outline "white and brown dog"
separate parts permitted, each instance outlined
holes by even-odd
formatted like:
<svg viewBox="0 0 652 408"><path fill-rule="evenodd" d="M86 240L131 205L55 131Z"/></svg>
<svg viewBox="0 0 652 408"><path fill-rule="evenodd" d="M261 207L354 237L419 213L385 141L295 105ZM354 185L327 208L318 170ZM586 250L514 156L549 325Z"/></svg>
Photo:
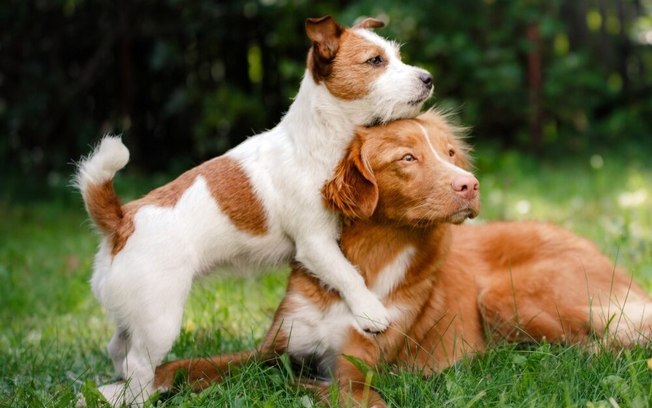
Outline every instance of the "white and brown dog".
<svg viewBox="0 0 652 408"><path fill-rule="evenodd" d="M170 349L179 332L184 307L193 280L221 265L275 263L296 259L324 284L340 293L362 331L382 331L389 325L390 316L375 294L368 290L361 275L343 255L337 243L340 231L339 215L325 207L320 191L343 156L358 126L415 116L432 92L432 77L427 71L402 63L397 45L373 33L370 29L384 25L376 19L366 19L352 28L345 28L329 17L306 20L306 32L312 43L307 59L307 69L296 98L282 121L273 129L249 139L225 154L188 171L175 180L132 202L122 205L113 188L114 174L128 163L129 153L118 137L106 137L91 155L80 163L76 179L88 212L104 237L95 259L92 290L116 325L116 331L108 347L116 372L125 382L101 386L100 391L113 404L143 402L151 393L154 370Z"/></svg>
<svg viewBox="0 0 652 408"><path fill-rule="evenodd" d="M178 370L186 371L187 378L196 390L222 379L233 366L255 359L275 361L284 352L320 381L305 381L328 397L330 381L340 387L341 406L386 406L379 393L370 388L370 374L382 361L426 375L442 370L466 355L484 351L491 343L487 333L500 340L587 344L595 340L618 348L652 340L652 299L622 269L618 268L590 242L553 225L530 222L499 222L477 225L454 225L478 214L479 183L469 171L468 147L460 140L455 129L442 116L429 112L416 118L397 121L383 126L360 129L347 155L324 190L327 201L346 215L341 241L344 253L359 269L370 289L379 296L394 316L387 331L373 336L360 331L340 295L325 288L305 267L295 264L283 299L260 350L200 359L180 360L167 363L156 370L155 386L162 391L171 389Z"/></svg>

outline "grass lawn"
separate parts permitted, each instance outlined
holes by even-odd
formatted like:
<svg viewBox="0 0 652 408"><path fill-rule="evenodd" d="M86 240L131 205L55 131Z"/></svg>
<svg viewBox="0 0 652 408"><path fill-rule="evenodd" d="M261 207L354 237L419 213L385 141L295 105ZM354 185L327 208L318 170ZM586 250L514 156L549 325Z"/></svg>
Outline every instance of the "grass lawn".
<svg viewBox="0 0 652 408"><path fill-rule="evenodd" d="M112 381L112 368L104 348L113 330L88 288L92 259L98 239L91 229L78 196L53 177L48 200L19 200L9 195L0 200L0 407L72 407L79 391L93 392L94 385ZM537 219L555 222L592 239L619 264L624 266L652 293L652 166L641 160L595 156L555 161L536 161L515 153L499 153L487 148L479 150L476 173L481 183L483 205L480 222L493 219ZM407 407L447 406L574 407L649 407L652 403L652 372L648 366L652 345L614 354L602 352L593 355L579 348L542 344L522 346L504 345L425 380L414 374L382 370L375 380L383 395L392 406ZM216 277L197 283L186 310L182 332L168 358L207 355L250 348L260 340L284 291L287 269L282 268L254 279ZM292 373L284 367L273 368L252 364L237 371L230 379L197 395L188 390L155 403L161 406L207 407L310 407L315 403L310 393L291 385ZM132 198L152 187L152 182L121 175L117 183L120 195Z"/></svg>

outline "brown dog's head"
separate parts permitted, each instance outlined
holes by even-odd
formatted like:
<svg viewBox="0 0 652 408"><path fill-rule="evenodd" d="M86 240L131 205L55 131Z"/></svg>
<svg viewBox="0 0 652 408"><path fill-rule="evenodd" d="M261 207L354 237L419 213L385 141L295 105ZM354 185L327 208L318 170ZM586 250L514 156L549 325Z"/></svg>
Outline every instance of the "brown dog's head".
<svg viewBox="0 0 652 408"><path fill-rule="evenodd" d="M359 128L355 139L349 147L347 154L337 167L334 177L324 187L322 191L327 206L351 219L370 219L412 226L425 226L446 222L458 224L469 218L473 218L479 213L479 182L469 171L470 165L469 147L461 139L459 130L449 124L442 114L431 111L420 115L416 118L397 121L385 125L367 128Z"/></svg>

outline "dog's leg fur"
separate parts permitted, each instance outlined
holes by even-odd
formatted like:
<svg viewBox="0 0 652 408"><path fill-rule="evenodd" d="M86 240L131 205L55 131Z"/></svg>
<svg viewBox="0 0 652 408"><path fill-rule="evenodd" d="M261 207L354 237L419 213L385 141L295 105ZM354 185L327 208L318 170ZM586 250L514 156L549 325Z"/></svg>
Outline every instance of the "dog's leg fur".
<svg viewBox="0 0 652 408"><path fill-rule="evenodd" d="M193 391L199 391L215 383L221 382L230 369L253 361L260 361L270 364L275 364L279 356L287 352L288 334L284 330L282 325L284 316L283 309L287 301L287 295L277 310L271 326L267 333L263 342L259 349L204 358L181 359L166 363L156 368L153 385L155 390L165 392L172 390L175 378L179 375L185 375L188 383L192 385Z"/></svg>
<svg viewBox="0 0 652 408"><path fill-rule="evenodd" d="M481 291L478 297L478 303L489 334L496 340L519 341L539 341L543 339L553 343L587 343L589 339L590 329L587 323L589 320L586 311L560 304L555 304L540 301L541 298L536 298L527 292L530 288L514 287L511 281L507 280L495 283Z"/></svg>
<svg viewBox="0 0 652 408"><path fill-rule="evenodd" d="M118 327L115 331L114 335L110 341L107 348L115 370L116 376L121 379L125 379L124 363L127 353L130 347L130 340L128 332Z"/></svg>
<svg viewBox="0 0 652 408"><path fill-rule="evenodd" d="M361 327L368 328L374 332L385 330L389 323L389 315L385 307L379 299L367 289L364 279L356 269L343 255L336 241L320 234L311 238L305 238L297 241L297 248L296 261L300 262L309 271L329 271L329 274L319 274L319 279L333 288L342 288L340 293ZM370 315L371 311L378 312L374 315Z"/></svg>
<svg viewBox="0 0 652 408"><path fill-rule="evenodd" d="M172 390L175 378L180 375L186 376L185 380L190 384L195 392L202 390L212 384L221 382L233 367L241 365L259 358L259 352L255 350L243 352L209 357L205 358L186 359L173 361L160 366L156 369L154 385L155 390L162 392L166 392Z"/></svg>
<svg viewBox="0 0 652 408"><path fill-rule="evenodd" d="M184 307L191 285L192 272L184 273L190 265L183 265L185 258L178 262L172 262L167 258L150 258L147 264L118 255L113 263L111 284L102 286L103 304L120 329L109 344L109 352L116 368L116 373L125 379L126 389L120 392L118 384L110 384L99 389L115 405L145 402L151 393L155 367L159 365L172 346L180 329ZM141 288L150 288L151 292L160 295L147 297L133 295L129 292ZM131 244L138 245L142 242L134 239ZM129 297L129 302L122 301L125 297Z"/></svg>
<svg viewBox="0 0 652 408"><path fill-rule="evenodd" d="M381 346L375 341L373 337L362 334L352 329L337 359L334 375L339 389L339 400L341 406L384 407L386 406L382 398L372 387L373 374L381 358ZM363 367L358 366L354 361L361 362ZM324 389L321 394L328 390Z"/></svg>
<svg viewBox="0 0 652 408"><path fill-rule="evenodd" d="M622 270L613 266L612 262L585 241L576 237L566 239L572 246L557 252L559 259L558 263L550 262L545 255L533 251L527 260L503 270L494 269L492 282L479 290L478 303L485 324L494 337L510 341L546 341L554 343L577 343L587 345L597 338L605 346L625 347L650 341L652 331L652 304L648 295ZM581 256L584 261L578 265L576 260ZM562 284L575 289L565 289Z"/></svg>
<svg viewBox="0 0 652 408"><path fill-rule="evenodd" d="M337 359L334 374L339 390L339 403L343 406L385 407L386 405L383 399L372 387L373 374L375 370L382 361L393 362L409 340L405 335L416 319L417 315L411 315L400 321L400 324L392 324L383 334L375 336L361 333L354 329L350 329L346 340ZM323 400L328 395L329 386L321 386L319 392Z"/></svg>

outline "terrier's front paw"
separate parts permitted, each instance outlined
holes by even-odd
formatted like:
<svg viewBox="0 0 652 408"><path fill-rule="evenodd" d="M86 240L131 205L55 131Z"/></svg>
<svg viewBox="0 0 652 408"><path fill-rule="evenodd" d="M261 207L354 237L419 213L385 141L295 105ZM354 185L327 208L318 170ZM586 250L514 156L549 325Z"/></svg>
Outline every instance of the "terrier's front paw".
<svg viewBox="0 0 652 408"><path fill-rule="evenodd" d="M364 332L373 333L379 333L385 331L389 325L390 321L390 316L388 311L379 299L372 295L365 299L361 299L353 305L352 312L359 326Z"/></svg>

